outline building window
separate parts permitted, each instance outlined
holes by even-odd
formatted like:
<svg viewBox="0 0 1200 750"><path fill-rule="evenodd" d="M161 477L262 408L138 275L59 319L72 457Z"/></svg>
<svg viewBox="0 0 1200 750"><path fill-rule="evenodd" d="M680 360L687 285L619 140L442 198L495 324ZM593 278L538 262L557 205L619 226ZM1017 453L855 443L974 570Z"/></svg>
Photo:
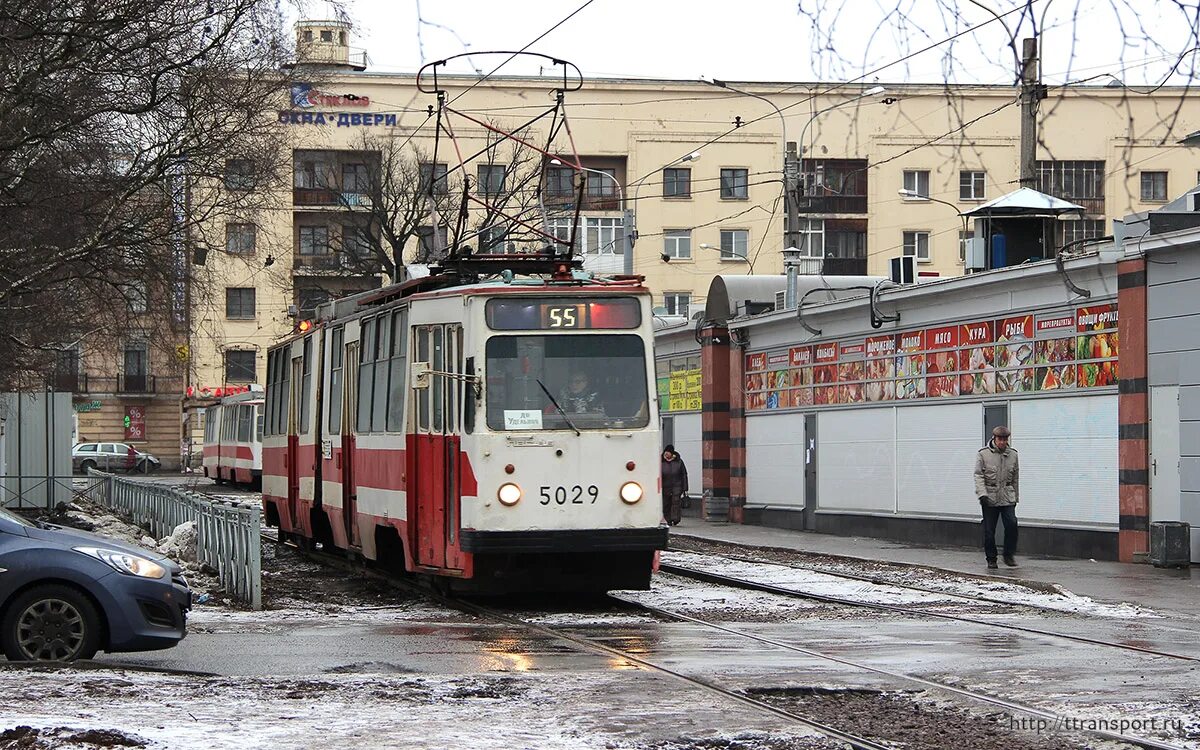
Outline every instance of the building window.
<svg viewBox="0 0 1200 750"><path fill-rule="evenodd" d="M584 173L586 177L586 192L589 197L614 197L617 193L616 169L600 168L598 169L590 169Z"/></svg>
<svg viewBox="0 0 1200 750"><path fill-rule="evenodd" d="M303 189L313 189L324 186L319 184L320 174L318 163L315 159L298 156L294 157L293 168L293 187Z"/></svg>
<svg viewBox="0 0 1200 750"><path fill-rule="evenodd" d="M974 238L974 232L967 230L960 230L958 234L959 263L965 264L971 240Z"/></svg>
<svg viewBox="0 0 1200 750"><path fill-rule="evenodd" d="M121 286L121 290L126 302L127 311L134 314L141 314L147 312L147 294L145 282L139 281L125 283Z"/></svg>
<svg viewBox="0 0 1200 750"><path fill-rule="evenodd" d="M824 257L829 258L841 258L866 260L867 256L867 246L866 237L867 221L862 219L825 219L824 224Z"/></svg>
<svg viewBox="0 0 1200 750"><path fill-rule="evenodd" d="M517 252L516 244L508 239L508 227L501 225L492 225L479 230L478 241L480 252L490 254L511 254Z"/></svg>
<svg viewBox="0 0 1200 750"><path fill-rule="evenodd" d="M673 198L683 198L691 196L691 168L668 168L663 170L663 196Z"/></svg>
<svg viewBox="0 0 1200 750"><path fill-rule="evenodd" d="M252 319L256 317L255 309L256 305L256 288L226 288L226 318L231 319Z"/></svg>
<svg viewBox="0 0 1200 750"><path fill-rule="evenodd" d="M432 183L432 193L439 195L444 195L448 193L447 179L448 169L446 163L423 163L419 165L420 175L420 192L424 194L429 192Z"/></svg>
<svg viewBox="0 0 1200 750"><path fill-rule="evenodd" d="M56 359L54 375L54 390L58 391L71 392L80 391L80 349L76 346L58 350L56 354Z"/></svg>
<svg viewBox="0 0 1200 750"><path fill-rule="evenodd" d="M1165 202L1167 198L1167 179L1168 173L1164 171L1142 171L1141 176L1141 200L1148 202Z"/></svg>
<svg viewBox="0 0 1200 750"><path fill-rule="evenodd" d="M359 263L375 258L375 244L369 228L352 225L342 225L342 249L347 260Z"/></svg>
<svg viewBox="0 0 1200 750"><path fill-rule="evenodd" d="M321 30L320 35L321 41L325 43L333 43L333 35L331 30Z"/></svg>
<svg viewBox="0 0 1200 750"><path fill-rule="evenodd" d="M1072 242L1104 236L1105 232L1105 220L1078 219L1076 220L1061 220L1056 223L1056 233L1059 249Z"/></svg>
<svg viewBox="0 0 1200 750"><path fill-rule="evenodd" d="M361 194L369 192L370 179L367 165L360 163L351 163L342 165L342 189L344 193Z"/></svg>
<svg viewBox="0 0 1200 750"><path fill-rule="evenodd" d="M256 352L252 350L228 350L224 351L225 359L225 382L244 382L251 383L256 381Z"/></svg>
<svg viewBox="0 0 1200 750"><path fill-rule="evenodd" d="M822 258L824 253L824 221L820 219L800 218L796 232L796 245L800 252L800 256L804 258Z"/></svg>
<svg viewBox="0 0 1200 750"><path fill-rule="evenodd" d="M556 166L546 169L546 195L559 197L572 195L574 191L574 170L567 167Z"/></svg>
<svg viewBox="0 0 1200 750"><path fill-rule="evenodd" d="M588 217L585 221L585 252L589 254L608 255L623 255L625 242L623 222L621 218L599 217Z"/></svg>
<svg viewBox="0 0 1200 750"><path fill-rule="evenodd" d="M928 198L929 194L929 186L930 172L927 170L905 170L903 173L903 184L904 190L915 195L919 198Z"/></svg>
<svg viewBox="0 0 1200 750"><path fill-rule="evenodd" d="M226 251L231 254L244 255L253 255L256 250L256 225L247 223L226 223Z"/></svg>
<svg viewBox="0 0 1200 750"><path fill-rule="evenodd" d="M690 293L678 292L668 292L663 294L663 302L668 315L688 316L691 297Z"/></svg>
<svg viewBox="0 0 1200 750"><path fill-rule="evenodd" d="M571 239L573 224L572 218L560 217L549 219L548 225L549 233L559 240L555 249L560 252L562 247L565 247ZM571 248L572 254L580 254L580 243L583 232L577 232L573 246Z"/></svg>
<svg viewBox="0 0 1200 750"><path fill-rule="evenodd" d="M664 230L664 253L668 258L675 259L690 259L692 256L691 243L691 230Z"/></svg>
<svg viewBox="0 0 1200 750"><path fill-rule="evenodd" d="M148 362L149 349L145 342L128 343L123 350L123 370L118 391L132 393L147 393L150 384Z"/></svg>
<svg viewBox="0 0 1200 750"><path fill-rule="evenodd" d="M720 172L720 199L748 199L748 170L743 168L722 168Z"/></svg>
<svg viewBox="0 0 1200 750"><path fill-rule="evenodd" d="M1038 190L1062 199L1081 205L1087 213L1104 214L1104 187L1105 161L1037 161Z"/></svg>
<svg viewBox="0 0 1200 750"><path fill-rule="evenodd" d="M232 190L252 190L255 186L253 162L247 159L228 159L225 163L224 183L226 188Z"/></svg>
<svg viewBox="0 0 1200 750"><path fill-rule="evenodd" d="M985 196L985 186L986 172L975 170L962 170L960 173L960 200L969 201L983 200Z"/></svg>
<svg viewBox="0 0 1200 750"><path fill-rule="evenodd" d="M306 43L310 43L313 42L313 32L310 30L305 30L303 33L303 38Z"/></svg>
<svg viewBox="0 0 1200 750"><path fill-rule="evenodd" d="M317 307L330 301L331 297L330 293L324 289L316 287L300 287L296 289L297 301L297 306L301 317L310 317L316 311Z"/></svg>
<svg viewBox="0 0 1200 750"><path fill-rule="evenodd" d="M929 242L929 232L925 231L905 231L903 234L903 255L908 256L915 256L918 262L931 262Z"/></svg>
<svg viewBox="0 0 1200 750"><path fill-rule="evenodd" d="M721 260L748 261L748 253L749 231L742 229L721 230L720 235Z"/></svg>
<svg viewBox="0 0 1200 750"><path fill-rule="evenodd" d="M444 252L448 245L448 230L446 226L439 226L435 234L434 228L430 226L421 226L416 229L421 255L421 260L439 259Z"/></svg>
<svg viewBox="0 0 1200 750"><path fill-rule="evenodd" d="M479 164L477 170L477 192L488 195L496 195L504 192L506 173L506 166L494 164Z"/></svg>
<svg viewBox="0 0 1200 750"><path fill-rule="evenodd" d="M324 226L300 226L298 230L298 251L300 255L310 256L315 255L326 255L330 253L329 236L328 228Z"/></svg>

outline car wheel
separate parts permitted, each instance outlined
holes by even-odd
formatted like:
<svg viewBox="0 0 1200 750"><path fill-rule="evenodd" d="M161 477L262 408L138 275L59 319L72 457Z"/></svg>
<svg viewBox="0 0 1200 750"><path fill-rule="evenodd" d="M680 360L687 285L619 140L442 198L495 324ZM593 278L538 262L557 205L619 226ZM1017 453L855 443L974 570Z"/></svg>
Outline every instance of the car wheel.
<svg viewBox="0 0 1200 750"><path fill-rule="evenodd" d="M77 659L90 659L100 647L100 618L95 607L88 598L75 589L60 585L42 585L34 588L17 597L8 608L0 628L0 644L8 660L31 661L73 661Z"/></svg>
<svg viewBox="0 0 1200 750"><path fill-rule="evenodd" d="M81 472L86 475L88 474L91 469L95 469L97 465L95 461L89 459L82 462L81 465Z"/></svg>

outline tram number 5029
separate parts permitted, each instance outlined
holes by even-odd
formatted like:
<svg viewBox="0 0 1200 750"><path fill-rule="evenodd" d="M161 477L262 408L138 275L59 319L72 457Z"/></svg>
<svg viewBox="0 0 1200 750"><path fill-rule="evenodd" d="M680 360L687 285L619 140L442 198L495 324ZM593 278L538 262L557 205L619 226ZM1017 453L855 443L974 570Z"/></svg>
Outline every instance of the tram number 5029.
<svg viewBox="0 0 1200 750"><path fill-rule="evenodd" d="M578 485L572 486L540 486L540 504L545 505L556 504L560 505L573 504L585 504L585 498L588 505L597 502L599 492L596 485L589 485L585 487Z"/></svg>

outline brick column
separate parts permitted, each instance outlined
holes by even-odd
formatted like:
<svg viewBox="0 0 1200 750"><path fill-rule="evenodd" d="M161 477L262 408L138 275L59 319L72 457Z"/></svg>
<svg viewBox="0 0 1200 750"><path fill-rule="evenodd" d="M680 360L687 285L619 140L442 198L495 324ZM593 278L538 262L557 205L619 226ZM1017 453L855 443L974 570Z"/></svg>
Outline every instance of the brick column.
<svg viewBox="0 0 1200 750"><path fill-rule="evenodd" d="M1118 262L1119 364L1118 368L1119 384L1118 408L1119 440L1119 560L1133 563L1135 555L1147 553L1149 548L1149 489L1147 345L1146 313L1147 309L1146 265L1144 258Z"/></svg>
<svg viewBox="0 0 1200 750"><path fill-rule="evenodd" d="M744 384L745 354L740 348L733 348L730 352L728 363L730 396L729 423L730 449L730 510L729 521L735 523L744 523L744 508L746 500L746 465L745 392Z"/></svg>
<svg viewBox="0 0 1200 750"><path fill-rule="evenodd" d="M728 330L723 327L708 327L700 331L702 383L702 434L703 488L709 491L718 504L727 503L730 496L730 368L729 363L730 351Z"/></svg>

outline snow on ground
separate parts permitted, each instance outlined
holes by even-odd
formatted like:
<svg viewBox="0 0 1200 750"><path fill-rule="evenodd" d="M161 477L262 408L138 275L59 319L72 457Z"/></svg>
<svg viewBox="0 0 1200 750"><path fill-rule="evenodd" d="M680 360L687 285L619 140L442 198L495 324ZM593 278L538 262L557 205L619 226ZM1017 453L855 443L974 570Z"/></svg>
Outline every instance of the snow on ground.
<svg viewBox="0 0 1200 750"><path fill-rule="evenodd" d="M287 607L258 611L235 610L205 605L194 607L188 617L188 627L191 632L217 633L222 632L273 632L303 624L332 625L390 625L399 622L419 622L434 625L441 623L453 624L462 622L465 616L461 613L418 601L411 601L395 606L353 606L320 604L303 607Z"/></svg>
<svg viewBox="0 0 1200 750"><path fill-rule="evenodd" d="M1074 614L1121 619L1159 616L1151 610L1127 603L1104 603L1060 589L1058 593L1041 592L1018 584L986 580L966 580L950 578L939 572L917 569L901 572L889 571L887 577L900 584L936 589L942 593L929 593L886 584L861 581L792 566L758 561L752 562L713 555L674 551L663 553L663 562L814 594L843 598L858 602L904 606L960 603L964 601L961 597L984 596L1018 605L1027 605ZM880 577L877 570L868 574ZM983 603L971 602L977 606L987 606Z"/></svg>
<svg viewBox="0 0 1200 750"><path fill-rule="evenodd" d="M821 605L773 594L742 590L695 581L660 572L653 579L653 588L649 591L628 591L616 592L620 597L643 605L695 616L734 618L742 620L760 619L777 620L822 610Z"/></svg>
<svg viewBox="0 0 1200 750"><path fill-rule="evenodd" d="M130 671L25 670L5 669L0 670L0 693L6 696L0 730L15 728L117 729L144 742L147 748L177 750L241 750L257 748L531 748L632 748L670 740L691 748L689 738L715 740L747 733L797 739L805 747L811 734L784 719L745 709L732 710L728 702L716 696L643 671L617 671L570 675L507 674L464 677L435 675L329 675L292 679L205 678ZM69 747L65 744L34 747Z"/></svg>

